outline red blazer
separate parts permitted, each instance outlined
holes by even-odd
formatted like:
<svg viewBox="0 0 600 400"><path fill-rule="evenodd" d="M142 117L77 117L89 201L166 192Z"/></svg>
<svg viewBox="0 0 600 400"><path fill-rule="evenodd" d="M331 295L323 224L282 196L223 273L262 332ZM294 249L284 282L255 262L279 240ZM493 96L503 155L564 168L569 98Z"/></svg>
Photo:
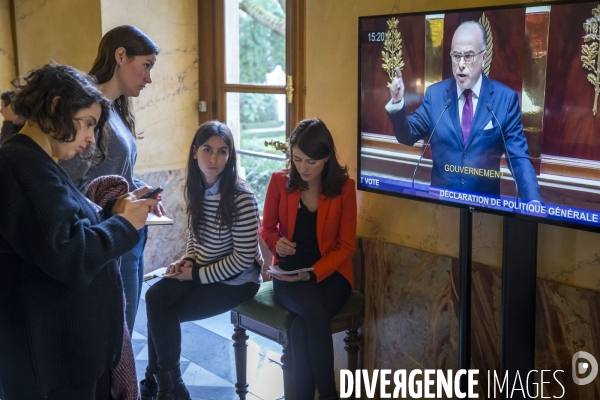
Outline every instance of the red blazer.
<svg viewBox="0 0 600 400"><path fill-rule="evenodd" d="M327 199L322 194L319 196L317 218L317 239L322 258L313 266L318 283L336 271L340 272L350 283L354 288L354 281L351 257L355 253L356 237L357 213L355 181L349 178L343 187L341 195L334 198ZM290 194L285 186L289 180L286 171L282 170L273 173L267 190L263 214L263 224L259 231L260 235L273 255L277 254L275 248L282 232L288 240L292 240L301 193L298 189ZM277 262L274 256L273 263Z"/></svg>

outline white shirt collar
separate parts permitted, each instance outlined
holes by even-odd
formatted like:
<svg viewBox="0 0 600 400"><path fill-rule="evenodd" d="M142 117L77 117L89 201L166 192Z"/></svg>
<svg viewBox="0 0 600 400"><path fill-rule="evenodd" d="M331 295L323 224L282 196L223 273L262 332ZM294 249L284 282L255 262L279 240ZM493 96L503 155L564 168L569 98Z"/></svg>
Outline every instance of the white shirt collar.
<svg viewBox="0 0 600 400"><path fill-rule="evenodd" d="M475 84L471 89L473 93L473 94L477 99L480 97L480 93L482 84L483 76L483 72L482 72L478 80ZM464 90L459 86L457 82L456 81L457 93L457 98L460 98Z"/></svg>
<svg viewBox="0 0 600 400"><path fill-rule="evenodd" d="M220 188L219 190L221 176L215 183L214 185L207 189L206 188L205 195L207 196L216 195L220 194Z"/></svg>

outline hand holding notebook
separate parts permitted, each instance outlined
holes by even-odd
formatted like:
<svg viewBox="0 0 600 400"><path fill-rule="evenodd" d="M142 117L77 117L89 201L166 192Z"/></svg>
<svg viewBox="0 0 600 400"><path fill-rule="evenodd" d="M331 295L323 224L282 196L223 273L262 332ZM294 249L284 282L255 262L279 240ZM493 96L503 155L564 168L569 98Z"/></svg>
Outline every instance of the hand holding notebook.
<svg viewBox="0 0 600 400"><path fill-rule="evenodd" d="M166 274L167 267L164 267L148 273L144 275L143 281L145 282L156 278L173 278L178 275L181 272L173 273Z"/></svg>
<svg viewBox="0 0 600 400"><path fill-rule="evenodd" d="M307 272L312 271L315 269L312 267L299 269L295 270L287 271L282 269L276 265L271 265L270 267L269 265L269 270L265 271L270 275L290 275L297 274L301 272Z"/></svg>

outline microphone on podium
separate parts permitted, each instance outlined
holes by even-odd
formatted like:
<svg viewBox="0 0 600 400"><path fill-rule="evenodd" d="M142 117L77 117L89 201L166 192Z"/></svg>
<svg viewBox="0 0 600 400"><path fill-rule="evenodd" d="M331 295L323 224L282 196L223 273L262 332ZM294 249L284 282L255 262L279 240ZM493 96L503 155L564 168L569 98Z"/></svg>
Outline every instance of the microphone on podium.
<svg viewBox="0 0 600 400"><path fill-rule="evenodd" d="M448 109L452 102L452 99L447 99L444 106L443 110L438 118L430 135L427 141L423 147L423 150L421 155L420 156L413 173L412 180L411 190L414 191L414 186L416 174L418 168L421 162L425 152L442 117L446 110Z"/></svg>
<svg viewBox="0 0 600 400"><path fill-rule="evenodd" d="M488 103L486 103L486 107L496 121L501 132L501 136L504 144L506 158L514 181L516 193L516 200L518 205L519 199L519 193L517 181L508 150L507 148L503 130L501 125L495 114L492 106Z"/></svg>

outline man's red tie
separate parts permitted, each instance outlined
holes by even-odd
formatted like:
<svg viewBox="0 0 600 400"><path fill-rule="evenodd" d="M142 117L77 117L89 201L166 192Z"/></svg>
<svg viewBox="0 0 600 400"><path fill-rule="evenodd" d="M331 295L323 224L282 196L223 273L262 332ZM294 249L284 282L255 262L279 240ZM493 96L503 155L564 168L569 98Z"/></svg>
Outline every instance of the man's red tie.
<svg viewBox="0 0 600 400"><path fill-rule="evenodd" d="M472 125L473 121L473 114L472 93L472 89L466 89L462 92L465 96L466 100L463 108L461 125L464 144L466 145Z"/></svg>

